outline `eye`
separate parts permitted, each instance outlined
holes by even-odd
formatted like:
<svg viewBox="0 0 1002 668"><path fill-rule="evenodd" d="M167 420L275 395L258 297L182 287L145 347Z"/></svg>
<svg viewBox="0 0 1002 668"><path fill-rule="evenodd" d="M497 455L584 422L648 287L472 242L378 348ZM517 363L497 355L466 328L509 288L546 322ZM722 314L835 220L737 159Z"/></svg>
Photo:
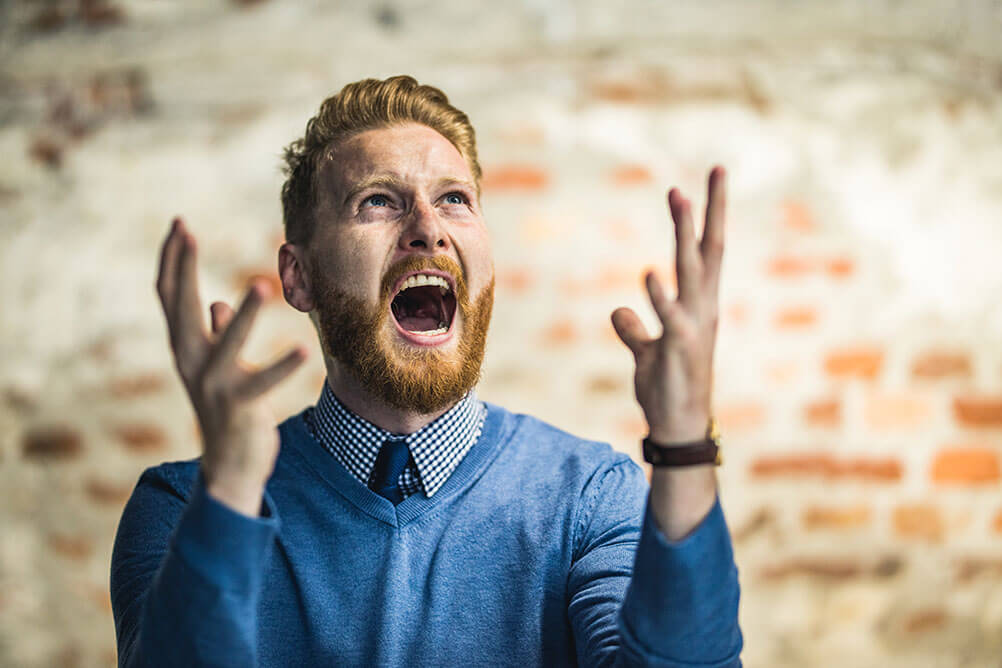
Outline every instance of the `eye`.
<svg viewBox="0 0 1002 668"><path fill-rule="evenodd" d="M446 195L444 199L447 204L463 204L467 203L467 198L463 193L459 192L453 192Z"/></svg>
<svg viewBox="0 0 1002 668"><path fill-rule="evenodd" d="M387 197L383 195L379 194L375 194L368 197L363 200L362 205L371 204L372 206L381 207L389 206L389 201Z"/></svg>

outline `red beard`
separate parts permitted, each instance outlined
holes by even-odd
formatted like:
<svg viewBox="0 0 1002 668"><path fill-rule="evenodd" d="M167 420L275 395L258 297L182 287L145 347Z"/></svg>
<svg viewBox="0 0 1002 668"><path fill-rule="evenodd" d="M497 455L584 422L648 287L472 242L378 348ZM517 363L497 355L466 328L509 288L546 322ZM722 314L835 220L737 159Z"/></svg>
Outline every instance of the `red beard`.
<svg viewBox="0 0 1002 668"><path fill-rule="evenodd" d="M443 256L429 257L413 256L392 266L382 280L379 302L373 306L334 287L329 277L318 271L312 272L311 283L314 288L318 328L323 351L343 364L365 389L392 407L425 414L437 412L454 404L479 382L493 303L494 278L471 303L462 270L456 262ZM390 307L392 287L402 275L430 267L446 271L456 279L456 318L462 315L461 322L450 325L460 328L458 344L450 351L411 346L398 339L394 325L386 320L392 317Z"/></svg>

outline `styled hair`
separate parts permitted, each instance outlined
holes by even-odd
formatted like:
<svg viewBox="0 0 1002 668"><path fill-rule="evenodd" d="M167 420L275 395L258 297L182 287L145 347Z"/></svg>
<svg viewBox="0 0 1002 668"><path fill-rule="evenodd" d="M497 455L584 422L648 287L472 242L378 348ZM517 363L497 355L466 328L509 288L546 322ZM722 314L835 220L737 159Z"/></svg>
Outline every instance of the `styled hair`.
<svg viewBox="0 0 1002 668"><path fill-rule="evenodd" d="M337 93L324 100L317 114L307 122L304 136L292 142L284 151L284 173L287 177L281 192L286 241L298 244L308 243L315 227L315 214L318 203L318 173L336 144L364 131L411 122L426 125L441 134L456 147L468 163L479 195L481 171L477 157L474 130L466 114L449 104L447 96L439 88L419 84L412 76L400 75L383 80L367 79L348 84Z"/></svg>

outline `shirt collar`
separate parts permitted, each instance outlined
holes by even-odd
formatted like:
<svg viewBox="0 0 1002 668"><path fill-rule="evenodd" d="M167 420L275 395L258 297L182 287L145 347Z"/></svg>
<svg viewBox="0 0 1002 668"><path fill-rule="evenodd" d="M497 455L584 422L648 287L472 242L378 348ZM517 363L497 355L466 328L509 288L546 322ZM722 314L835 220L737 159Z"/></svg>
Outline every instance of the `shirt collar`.
<svg viewBox="0 0 1002 668"><path fill-rule="evenodd" d="M366 481L371 473L380 448L387 439L404 440L410 451L426 496L431 497L444 483L480 434L487 408L477 398L472 389L443 415L411 434L401 435L382 429L348 409L335 395L325 380L321 395L314 409L313 419L318 440L341 461L358 480Z"/></svg>

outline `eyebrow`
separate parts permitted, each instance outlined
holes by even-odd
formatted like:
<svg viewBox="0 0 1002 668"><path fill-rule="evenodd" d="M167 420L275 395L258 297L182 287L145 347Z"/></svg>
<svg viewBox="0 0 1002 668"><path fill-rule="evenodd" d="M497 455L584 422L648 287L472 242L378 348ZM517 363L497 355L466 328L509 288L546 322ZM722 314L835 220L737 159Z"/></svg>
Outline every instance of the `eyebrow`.
<svg viewBox="0 0 1002 668"><path fill-rule="evenodd" d="M366 178L350 189L344 198L342 206L347 206L357 195L366 190L372 188L378 188L403 189L407 188L407 183L393 176L384 175ZM476 192L475 186L470 182L466 180L453 177L445 177L436 182L434 187L439 188L443 186L454 185L462 186L470 189L471 191Z"/></svg>

